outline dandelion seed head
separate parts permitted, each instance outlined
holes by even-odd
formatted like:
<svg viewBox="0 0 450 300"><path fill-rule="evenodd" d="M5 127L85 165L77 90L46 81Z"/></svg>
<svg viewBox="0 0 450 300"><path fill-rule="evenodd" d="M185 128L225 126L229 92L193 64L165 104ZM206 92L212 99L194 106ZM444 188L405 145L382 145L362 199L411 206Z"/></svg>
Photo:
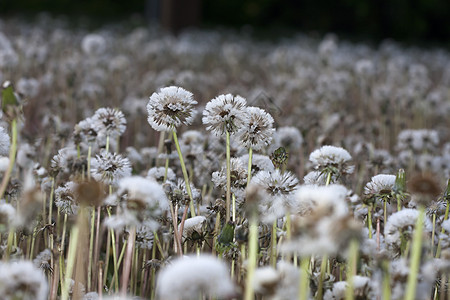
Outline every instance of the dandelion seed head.
<svg viewBox="0 0 450 300"><path fill-rule="evenodd" d="M204 255L197 257L189 257L178 259L160 271L157 287L157 291L161 299L172 300L185 298L190 299L197 299L201 292L207 296L213 296L221 298L225 298L233 296L235 292L233 284L229 276L229 272L225 264L216 258Z"/></svg>
<svg viewBox="0 0 450 300"><path fill-rule="evenodd" d="M131 176L131 167L130 163L128 159L123 157L120 154L103 151L91 160L91 174L95 180L100 181L106 184L111 185L115 185L120 179Z"/></svg>
<svg viewBox="0 0 450 300"><path fill-rule="evenodd" d="M271 115L264 111L264 110L257 107L246 107L246 119L244 122L245 125L241 127L238 131L239 140L242 145L248 149L252 148L253 150L258 151L269 145L272 139L273 134L274 130L273 125L274 121Z"/></svg>
<svg viewBox="0 0 450 300"><path fill-rule="evenodd" d="M388 219L384 231L385 240L388 247L392 252L393 250L394 255L399 253L401 244L401 235L412 237L413 232L419 213L419 211L415 209L401 209L403 210L393 213ZM425 217L423 227L424 232L430 233L432 229L431 221Z"/></svg>
<svg viewBox="0 0 450 300"><path fill-rule="evenodd" d="M79 207L76 201L76 197L75 193L76 185L74 182L70 181L71 182L67 182L62 186L56 188L55 193L55 205L59 208L62 213L70 215L76 215L78 211Z"/></svg>
<svg viewBox="0 0 450 300"><path fill-rule="evenodd" d="M122 135L125 131L126 127L126 120L123 114L120 110L113 108L101 108L97 110L92 118L94 130L101 136L108 136L114 139L115 138Z"/></svg>
<svg viewBox="0 0 450 300"><path fill-rule="evenodd" d="M101 55L105 50L106 48L106 42L103 36L102 36L98 34L88 34L83 38L82 42L81 47L84 53L88 55L95 56Z"/></svg>
<svg viewBox="0 0 450 300"><path fill-rule="evenodd" d="M316 150L311 153L309 159L315 166L319 166L336 165L343 164L351 160L352 158L348 151L340 147L332 146L323 146Z"/></svg>
<svg viewBox="0 0 450 300"><path fill-rule="evenodd" d="M273 139L273 144L270 148L274 150L280 147L283 147L289 151L296 151L300 149L303 142L303 138L298 128L290 126L285 126L277 128L274 134Z"/></svg>
<svg viewBox="0 0 450 300"><path fill-rule="evenodd" d="M47 299L47 294L48 288L47 281L43 272L34 266L32 262L28 261L18 261L16 262L11 262L7 263L3 262L0 263L0 293L4 299L28 299L43 300Z"/></svg>
<svg viewBox="0 0 450 300"><path fill-rule="evenodd" d="M166 171L166 167L152 167L147 173L147 178L150 178L155 180L163 184ZM174 172L171 168L167 168L167 176L166 181L176 182L176 176Z"/></svg>
<svg viewBox="0 0 450 300"><path fill-rule="evenodd" d="M202 122L207 126L206 129L213 132L217 136L225 135L227 130L231 135L235 133L245 124L246 118L246 100L242 97L238 95L236 96L229 94L224 95L222 94L208 102L203 112Z"/></svg>
<svg viewBox="0 0 450 300"><path fill-rule="evenodd" d="M388 194L390 194L394 186L396 177L395 175L385 174L379 174L372 177L370 182L367 183L364 189L364 193L367 195Z"/></svg>
<svg viewBox="0 0 450 300"><path fill-rule="evenodd" d="M190 92L180 87L172 86L160 89L160 93L153 93L147 105L148 121L152 128L158 131L171 131L182 125L190 125L193 121L196 112L193 106L198 103L193 98L193 94Z"/></svg>

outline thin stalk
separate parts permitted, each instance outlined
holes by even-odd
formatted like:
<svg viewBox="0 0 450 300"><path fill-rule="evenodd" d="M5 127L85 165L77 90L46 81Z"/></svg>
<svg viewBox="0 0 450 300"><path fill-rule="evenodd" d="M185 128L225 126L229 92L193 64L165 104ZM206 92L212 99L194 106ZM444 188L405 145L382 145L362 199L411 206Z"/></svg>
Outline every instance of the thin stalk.
<svg viewBox="0 0 450 300"><path fill-rule="evenodd" d="M133 255L136 236L136 228L134 225L131 229L128 242L127 247L124 265L122 277L121 295L124 297L126 296L127 292L128 283L130 275L132 264L132 259Z"/></svg>
<svg viewBox="0 0 450 300"><path fill-rule="evenodd" d="M119 289L118 274L118 265L116 249L116 244L115 233L113 229L112 228L110 229L111 241L113 255L114 273L115 279L114 284L115 282L115 289L116 293ZM111 213L110 208L107 209L108 215L110 217L111 217ZM107 276L107 274L104 275Z"/></svg>
<svg viewBox="0 0 450 300"><path fill-rule="evenodd" d="M90 172L91 168L91 157L92 147L89 143L88 151L87 160L87 173L88 179L90 179L91 171Z"/></svg>
<svg viewBox="0 0 450 300"><path fill-rule="evenodd" d="M369 235L369 239L372 239L372 207L373 207L371 203L368 208L368 225Z"/></svg>
<svg viewBox="0 0 450 300"><path fill-rule="evenodd" d="M87 289L89 291L91 291L92 283L92 279L91 281L92 275L92 270L93 256L94 242L94 238L95 218L95 208L92 208L91 217L90 239L89 246L89 258L88 262Z"/></svg>
<svg viewBox="0 0 450 300"><path fill-rule="evenodd" d="M248 167L247 185L247 187L249 186L251 179L252 160L253 152L253 150L250 146L249 150Z"/></svg>
<svg viewBox="0 0 450 300"><path fill-rule="evenodd" d="M331 180L331 172L328 172L327 175L326 182L326 186L328 186L330 184Z"/></svg>
<svg viewBox="0 0 450 300"><path fill-rule="evenodd" d="M219 234L220 220L220 212L217 212L216 216L216 220L214 230L213 244L212 249L212 254L215 255L215 248L214 246L216 242L217 238Z"/></svg>
<svg viewBox="0 0 450 300"><path fill-rule="evenodd" d="M420 264L420 260L422 248L422 243L423 223L425 215L425 210L423 206L419 206L419 214L416 223L413 238L412 245L412 249L410 261L410 269L408 277L406 292L404 300L414 300L416 291L417 283L417 279L419 271Z"/></svg>
<svg viewBox="0 0 450 300"><path fill-rule="evenodd" d="M175 144L179 158L186 186L186 189L190 199L190 203L191 217L195 217L196 216L193 202L194 202L190 185L189 177L187 173L186 167L184 161L181 150L178 140L177 135L175 130L172 131Z"/></svg>
<svg viewBox="0 0 450 300"><path fill-rule="evenodd" d="M271 242L271 263L272 267L276 268L277 256L277 220L275 220L272 225Z"/></svg>
<svg viewBox="0 0 450 300"><path fill-rule="evenodd" d="M441 250L442 244L441 246L442 239L440 236L438 243L438 245L435 257L438 258L440 257ZM444 219L443 221L446 221L448 219L450 206L450 201L448 200L447 199L446 208ZM445 231L444 227L442 227L441 232L442 233L446 232Z"/></svg>
<svg viewBox="0 0 450 300"><path fill-rule="evenodd" d="M249 230L249 247L248 262L246 279L245 296L244 300L254 300L254 294L253 279L257 262L258 242L258 221L257 217L254 212L250 219Z"/></svg>
<svg viewBox="0 0 450 300"><path fill-rule="evenodd" d="M310 258L308 257L303 257L301 258L300 269L301 267L300 278L299 286L298 299L301 300L307 300L308 298L309 291L308 276L308 271L310 262Z"/></svg>
<svg viewBox="0 0 450 300"><path fill-rule="evenodd" d="M62 291L61 300L68 300L69 298L69 290L71 281L72 273L74 268L76 255L76 250L78 242L79 230L79 224L76 224L72 229L71 231L69 248L67 260L67 265L64 284L62 287Z"/></svg>
<svg viewBox="0 0 450 300"><path fill-rule="evenodd" d="M106 152L110 152L109 151L110 138L108 134L106 137L106 150L105 148Z"/></svg>
<svg viewBox="0 0 450 300"><path fill-rule="evenodd" d="M391 291L390 282L389 265L389 261L385 260L384 260L382 264L383 266L383 280L382 284L383 288L383 299L391 299Z"/></svg>
<svg viewBox="0 0 450 300"><path fill-rule="evenodd" d="M352 239L350 243L349 250L349 259L348 264L347 279L348 287L346 291L346 300L353 300L354 298L354 276L355 276L357 272L358 254L359 245L357 240L356 239Z"/></svg>
<svg viewBox="0 0 450 300"><path fill-rule="evenodd" d="M436 223L436 213L433 213L432 220L432 235L430 249L431 247L431 256L433 256L434 250L435 235Z"/></svg>
<svg viewBox="0 0 450 300"><path fill-rule="evenodd" d="M17 134L18 136L17 127L17 119L13 119L11 123L11 128L12 138L10 146L9 161L9 163L8 168L3 177L0 188L0 199L2 199L6 190L14 165L16 156L17 144Z"/></svg>
<svg viewBox="0 0 450 300"><path fill-rule="evenodd" d="M230 153L230 134L227 129L226 132L226 175L227 179L226 190L226 211L225 222L228 222L230 219L231 195L231 169L230 164L231 166L230 160L231 162Z"/></svg>
<svg viewBox="0 0 450 300"><path fill-rule="evenodd" d="M318 286L317 299L322 299L323 297L323 285L324 277L326 270L328 258L329 257L325 254L322 258L320 269L319 282Z"/></svg>
<svg viewBox="0 0 450 300"><path fill-rule="evenodd" d="M384 227L386 226L387 218L387 202L386 200L382 201L384 202L384 207L383 211L384 215Z"/></svg>
<svg viewBox="0 0 450 300"><path fill-rule="evenodd" d="M143 252L143 257L142 261L141 270L140 282L141 282L140 296L142 297L144 296L145 280L144 282L145 272L145 267L147 256L147 252L145 248ZM155 251L155 255L156 253L156 249L155 245L153 245L152 250L152 257L153 255L153 251ZM154 257L151 258L154 259ZM153 250L154 248L155 250Z"/></svg>

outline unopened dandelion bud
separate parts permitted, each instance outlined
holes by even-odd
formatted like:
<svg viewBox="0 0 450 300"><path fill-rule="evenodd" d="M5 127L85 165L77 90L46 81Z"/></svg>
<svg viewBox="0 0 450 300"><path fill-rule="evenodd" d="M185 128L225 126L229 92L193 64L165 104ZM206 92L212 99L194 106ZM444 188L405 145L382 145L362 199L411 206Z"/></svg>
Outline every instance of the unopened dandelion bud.
<svg viewBox="0 0 450 300"><path fill-rule="evenodd" d="M283 147L278 147L280 148L276 149L270 157L275 168L281 168L287 163L288 157L288 153L287 153L285 148Z"/></svg>
<svg viewBox="0 0 450 300"><path fill-rule="evenodd" d="M401 194L405 192L406 190L406 180L405 173L404 169L399 169L397 173L393 190L395 194Z"/></svg>

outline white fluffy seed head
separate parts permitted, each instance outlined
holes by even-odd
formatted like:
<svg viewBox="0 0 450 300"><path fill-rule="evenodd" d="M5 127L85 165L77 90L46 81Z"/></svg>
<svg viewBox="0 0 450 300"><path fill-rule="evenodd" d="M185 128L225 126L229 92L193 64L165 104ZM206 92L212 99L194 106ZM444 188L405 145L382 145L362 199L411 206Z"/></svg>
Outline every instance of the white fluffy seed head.
<svg viewBox="0 0 450 300"><path fill-rule="evenodd" d="M235 292L234 287L229 275L229 271L225 263L214 257L203 255L198 257L186 257L176 260L171 264L161 270L158 278L157 289L160 299L170 300L183 299L197 299L202 292L207 296L214 297L225 298L233 296Z"/></svg>
<svg viewBox="0 0 450 300"><path fill-rule="evenodd" d="M163 88L157 93L152 94L147 105L148 121L152 128L158 131L171 131L182 125L191 125L196 113L194 106L198 102L193 99L193 94L190 92L180 87L171 86Z"/></svg>

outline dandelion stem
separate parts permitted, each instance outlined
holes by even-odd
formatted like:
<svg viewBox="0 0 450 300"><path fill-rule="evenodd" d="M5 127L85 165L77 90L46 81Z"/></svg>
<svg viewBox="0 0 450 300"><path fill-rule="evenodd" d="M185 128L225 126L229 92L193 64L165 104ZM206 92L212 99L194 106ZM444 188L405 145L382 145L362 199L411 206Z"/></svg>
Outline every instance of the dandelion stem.
<svg viewBox="0 0 450 300"><path fill-rule="evenodd" d="M230 216L231 196L231 171L230 162L231 158L230 157L230 134L228 130L226 130L226 175L227 179L226 192L226 211L225 222L227 222L230 220Z"/></svg>
<svg viewBox="0 0 450 300"><path fill-rule="evenodd" d="M247 187L249 186L251 179L252 160L253 152L253 150L250 146L249 150L248 165L248 170L247 175L248 173L247 180Z"/></svg>
<svg viewBox="0 0 450 300"><path fill-rule="evenodd" d="M246 279L245 296L244 300L253 300L254 298L253 278L257 262L258 240L258 220L255 212L252 212L252 216L250 217L249 224L249 246L248 263Z"/></svg>
<svg viewBox="0 0 450 300"><path fill-rule="evenodd" d="M92 270L93 256L94 242L94 238L95 218L95 209L93 206L91 213L91 222L89 248L89 253L88 270L87 291L91 291L92 284L91 286L92 281L91 279L92 277Z"/></svg>
<svg viewBox="0 0 450 300"><path fill-rule="evenodd" d="M352 239L350 243L349 250L348 268L347 275L347 279L348 287L346 291L346 300L353 300L354 298L354 281L353 279L357 272L358 255L358 251L359 247L358 242L356 239Z"/></svg>
<svg viewBox="0 0 450 300"><path fill-rule="evenodd" d="M383 270L383 280L382 284L383 288L383 295L382 299L391 299L390 277L389 274L389 262L386 260L384 260L382 264Z"/></svg>
<svg viewBox="0 0 450 300"><path fill-rule="evenodd" d="M129 279L132 265L132 261L136 236L136 227L132 226L127 243L126 253L123 270L122 277L121 295L124 297L126 296Z"/></svg>
<svg viewBox="0 0 450 300"><path fill-rule="evenodd" d="M172 132L177 151L179 158L181 167L185 182L187 192L189 196L190 200L190 204L191 216L194 217L196 216L195 210L193 202L194 202L190 185L189 177L187 173L186 167L184 161L179 143L176 132L174 129Z"/></svg>
<svg viewBox="0 0 450 300"><path fill-rule="evenodd" d="M71 230L69 247L67 261L67 265L64 284L62 287L62 291L61 300L68 300L69 296L69 289L71 281L72 274L75 263L76 254L76 250L78 242L79 230L79 224L76 224Z"/></svg>
<svg viewBox="0 0 450 300"><path fill-rule="evenodd" d="M308 257L303 257L301 258L300 267L300 277L299 288L298 299L301 300L307 300L308 298L309 291L308 278L308 271L310 262L310 258Z"/></svg>
<svg viewBox="0 0 450 300"><path fill-rule="evenodd" d="M271 263L272 267L276 268L277 256L277 220L275 220L272 225L271 242Z"/></svg>
<svg viewBox="0 0 450 300"><path fill-rule="evenodd" d="M14 166L16 154L17 146L17 134L18 136L17 127L17 119L14 118L11 123L12 141L11 141L9 157L9 163L8 168L3 177L0 188L0 199L2 199L6 190Z"/></svg>
<svg viewBox="0 0 450 300"><path fill-rule="evenodd" d="M319 281L317 295L317 299L322 299L323 293L323 285L324 277L326 269L328 258L329 257L325 254L322 258L320 269Z"/></svg>
<svg viewBox="0 0 450 300"><path fill-rule="evenodd" d="M417 284L417 279L419 271L421 251L422 251L422 239L423 225L425 214L425 210L423 206L419 206L419 214L416 223L413 238L412 245L412 249L410 261L410 269L408 277L406 292L404 300L411 300L415 299L416 288Z"/></svg>
<svg viewBox="0 0 450 300"><path fill-rule="evenodd" d="M373 207L371 203L368 208L368 215L367 219L368 223L369 239L372 239L372 207Z"/></svg>
<svg viewBox="0 0 450 300"><path fill-rule="evenodd" d="M450 200L447 200L446 205L446 209L443 222L444 221L446 221L448 219L450 206ZM440 257L441 250L442 244L441 246L442 238L443 237L440 237L438 243L437 249L435 257L438 258ZM445 228L443 227L442 226L441 233L443 234L445 232Z"/></svg>

